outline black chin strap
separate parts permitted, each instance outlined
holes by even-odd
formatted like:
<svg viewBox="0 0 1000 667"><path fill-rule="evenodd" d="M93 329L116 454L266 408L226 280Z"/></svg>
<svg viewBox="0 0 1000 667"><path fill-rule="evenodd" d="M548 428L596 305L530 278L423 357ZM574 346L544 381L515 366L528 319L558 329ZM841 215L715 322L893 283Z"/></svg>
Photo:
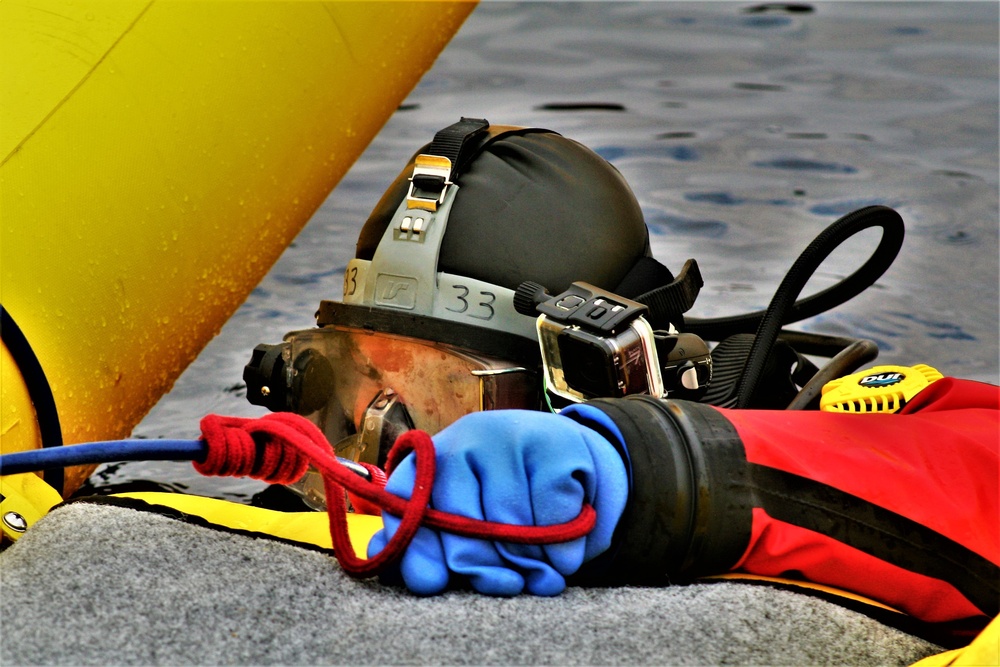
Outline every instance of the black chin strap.
<svg viewBox="0 0 1000 667"><path fill-rule="evenodd" d="M693 259L687 260L679 273L675 278L667 268L652 257L643 256L633 266L613 292L639 302L648 307L647 320L654 329L668 329L671 324L679 328L684 324L683 314L692 307L704 283L697 262ZM650 290L650 285L658 286Z"/></svg>

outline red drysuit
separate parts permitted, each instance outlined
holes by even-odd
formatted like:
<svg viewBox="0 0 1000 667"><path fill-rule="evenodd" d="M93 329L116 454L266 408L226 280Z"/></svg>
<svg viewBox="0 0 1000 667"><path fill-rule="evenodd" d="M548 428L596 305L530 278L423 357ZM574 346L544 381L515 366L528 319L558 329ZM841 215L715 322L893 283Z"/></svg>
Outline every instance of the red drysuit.
<svg viewBox="0 0 1000 667"><path fill-rule="evenodd" d="M632 497L619 527L619 545L600 568L614 579L651 583L682 580L734 571L824 584L872 598L926 622L969 628L982 627L1000 608L1000 387L945 377L922 391L897 414L851 414L811 411L727 410L681 401L663 401L646 396L591 401L617 425L631 467Z"/></svg>

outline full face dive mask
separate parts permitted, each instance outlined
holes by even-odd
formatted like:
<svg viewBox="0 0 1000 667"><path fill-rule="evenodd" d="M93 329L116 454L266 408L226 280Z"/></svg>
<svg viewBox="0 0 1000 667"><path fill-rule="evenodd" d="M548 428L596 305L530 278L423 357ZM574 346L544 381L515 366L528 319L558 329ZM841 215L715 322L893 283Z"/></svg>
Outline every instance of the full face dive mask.
<svg viewBox="0 0 1000 667"><path fill-rule="evenodd" d="M305 415L322 429L340 456L380 465L398 434L412 427L435 433L466 413L487 409L544 407L543 360L538 341L539 312L515 308L515 290L527 281L558 294L579 283L623 301L648 290L650 285L693 284L697 268L677 280L650 255L647 231L638 202L618 171L590 149L546 129L491 126L485 120L464 119L440 132L416 154L381 199L361 231L355 255L345 270L343 302L321 301L316 328L288 333L280 345L258 345L244 373L250 403ZM314 505L322 488L297 488Z"/></svg>
<svg viewBox="0 0 1000 667"><path fill-rule="evenodd" d="M380 465L399 433L415 427L433 434L469 412L506 408L546 409L550 398L560 403L638 393L699 401L723 407L817 409L822 386L873 359L879 349L872 341L788 331L782 326L829 310L865 290L889 268L903 241L903 219L890 208L872 205L844 216L824 230L795 261L766 310L712 319L685 318L703 283L696 263L689 259L676 277L650 255L648 234L639 205L619 172L590 149L546 129L491 126L486 120L464 119L438 132L432 142L417 152L380 200L361 231L355 256L345 269L343 301L321 301L316 328L288 333L280 345L258 345L244 373L249 402L306 416L321 428L340 456ZM798 300L799 292L827 255L848 238L870 227L882 228L882 239L872 256L856 272L814 295ZM293 488L318 508L325 504L317 476L308 475ZM805 355L831 358L819 369ZM721 341L710 353L704 340Z"/></svg>

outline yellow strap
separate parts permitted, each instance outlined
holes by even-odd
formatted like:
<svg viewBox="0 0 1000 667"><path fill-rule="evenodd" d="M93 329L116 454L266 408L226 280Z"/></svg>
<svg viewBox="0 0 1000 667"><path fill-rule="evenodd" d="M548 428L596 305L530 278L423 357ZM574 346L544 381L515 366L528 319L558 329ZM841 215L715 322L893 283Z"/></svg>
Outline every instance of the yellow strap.
<svg viewBox="0 0 1000 667"><path fill-rule="evenodd" d="M916 663L911 667L981 667L988 666L995 667L1000 666L1000 617L997 617L977 636L969 646L963 648L952 650L928 657Z"/></svg>
<svg viewBox="0 0 1000 667"><path fill-rule="evenodd" d="M927 657L910 666L912 667L1000 667L1000 617L993 620L975 639L969 646L944 652ZM745 580L770 582L829 593L901 614L898 610L871 599L843 590L809 582L741 573L728 573L702 578L708 580L717 580L738 581Z"/></svg>
<svg viewBox="0 0 1000 667"><path fill-rule="evenodd" d="M327 514L322 512L283 512L245 505L222 500L191 495L160 492L119 493L114 496L141 500L153 506L172 508L189 515L200 517L209 523L225 528L256 533L303 544L317 546L324 549L333 549ZM370 539L382 526L381 517L353 513L348 515L348 528L352 545L359 556L364 557Z"/></svg>
<svg viewBox="0 0 1000 667"><path fill-rule="evenodd" d="M702 578L707 580L720 579L734 581L756 581L771 582L788 586L813 590L834 595L859 602L893 612L903 614L899 610L869 598L847 591L829 586L811 582L735 572L710 576Z"/></svg>

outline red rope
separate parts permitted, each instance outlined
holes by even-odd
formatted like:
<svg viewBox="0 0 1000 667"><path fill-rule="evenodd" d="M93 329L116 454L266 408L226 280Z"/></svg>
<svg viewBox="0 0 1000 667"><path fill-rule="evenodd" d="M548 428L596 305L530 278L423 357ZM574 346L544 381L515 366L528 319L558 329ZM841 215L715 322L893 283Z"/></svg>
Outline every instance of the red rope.
<svg viewBox="0 0 1000 667"><path fill-rule="evenodd" d="M347 496L356 513L371 515L379 515L381 512L381 507L377 504L359 496L349 489L347 489ZM359 462L368 472L371 477L371 483L376 485L379 488L385 488L387 481L387 475L382 469L375 465L364 462Z"/></svg>
<svg viewBox="0 0 1000 667"><path fill-rule="evenodd" d="M367 481L339 463L323 433L311 422L297 414L278 412L256 419L207 415L201 421L203 437L208 449L206 460L194 466L204 475L248 476L277 484L288 484L302 477L311 463L323 476L334 553L344 570L353 576L364 577L376 574L403 555L420 525L465 536L493 541L526 544L550 544L570 541L586 535L594 526L597 514L589 504L584 504L579 515L567 523L543 526L528 526L477 520L428 508L435 475L435 454L432 440L425 431L411 430L400 436L388 454L386 469L387 474L411 451L415 454L416 476L411 500L407 500L384 490L385 478L374 475L372 481ZM384 549L370 560L357 556L349 539L346 506L333 500L345 496L346 489L355 505L368 503L401 518L399 527Z"/></svg>

